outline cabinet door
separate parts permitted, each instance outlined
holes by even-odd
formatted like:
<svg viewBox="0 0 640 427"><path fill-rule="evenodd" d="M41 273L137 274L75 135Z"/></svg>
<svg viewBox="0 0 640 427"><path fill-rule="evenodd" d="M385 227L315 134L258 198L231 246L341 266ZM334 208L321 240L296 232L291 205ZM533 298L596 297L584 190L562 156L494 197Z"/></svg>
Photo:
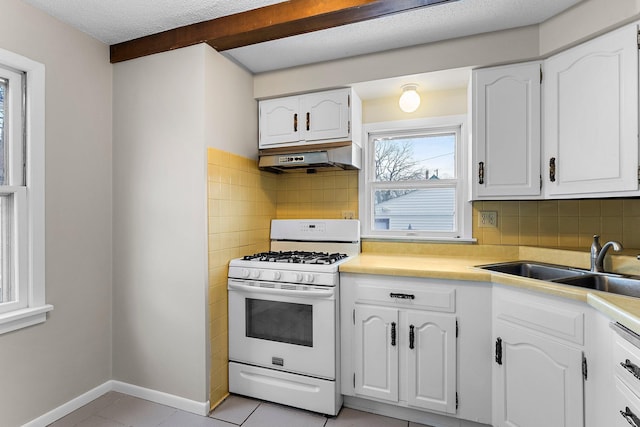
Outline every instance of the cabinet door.
<svg viewBox="0 0 640 427"><path fill-rule="evenodd" d="M633 191L638 189L638 59L637 26L629 25L549 58L545 63L545 157L543 163L547 197L581 194L603 196L611 192Z"/></svg>
<svg viewBox="0 0 640 427"><path fill-rule="evenodd" d="M456 413L456 318L452 315L438 314L427 312L407 311L407 325L403 325L403 331L406 335L401 343L408 346L407 361L407 372L408 404L417 407L451 413Z"/></svg>
<svg viewBox="0 0 640 427"><path fill-rule="evenodd" d="M350 133L349 114L350 89L342 89L331 91L308 94L301 96L301 124L304 130L304 139L308 141L327 140L341 138L348 138Z"/></svg>
<svg viewBox="0 0 640 427"><path fill-rule="evenodd" d="M361 395L397 402L398 396L398 310L384 307L356 305L355 320L355 342L354 347L355 361L354 365L355 381L355 393Z"/></svg>
<svg viewBox="0 0 640 427"><path fill-rule="evenodd" d="M502 364L494 364L494 425L500 427L576 427L584 425L583 405L582 351L530 332L499 322L495 329L497 336L501 339L502 351Z"/></svg>
<svg viewBox="0 0 640 427"><path fill-rule="evenodd" d="M473 72L473 139L474 149L473 198L478 199L505 196L514 197L527 196L540 196L540 136L541 130L540 89L540 62L477 70Z"/></svg>
<svg viewBox="0 0 640 427"><path fill-rule="evenodd" d="M279 144L301 140L301 127L303 123L302 119L299 114L299 96L289 97L260 101L259 108L259 148L271 148Z"/></svg>

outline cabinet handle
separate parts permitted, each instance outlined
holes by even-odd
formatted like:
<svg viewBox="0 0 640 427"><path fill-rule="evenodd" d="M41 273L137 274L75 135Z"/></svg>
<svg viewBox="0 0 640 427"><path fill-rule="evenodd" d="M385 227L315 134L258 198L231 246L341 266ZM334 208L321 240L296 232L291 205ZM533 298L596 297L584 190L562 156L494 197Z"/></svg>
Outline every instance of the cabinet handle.
<svg viewBox="0 0 640 427"><path fill-rule="evenodd" d="M626 359L625 362L620 362L620 365L632 374L635 378L640 379L640 367L634 364L628 359Z"/></svg>
<svg viewBox="0 0 640 427"><path fill-rule="evenodd" d="M499 336L496 340L495 347L495 361L498 365L502 365L502 340Z"/></svg>
<svg viewBox="0 0 640 427"><path fill-rule="evenodd" d="M309 131L310 129L310 114L308 111L306 114L306 130Z"/></svg>
<svg viewBox="0 0 640 427"><path fill-rule="evenodd" d="M556 180L556 157L551 157L549 163L549 178L551 182L555 182Z"/></svg>
<svg viewBox="0 0 640 427"><path fill-rule="evenodd" d="M479 162L478 173L478 183L480 184L484 184L484 162L480 161L482 162Z"/></svg>
<svg viewBox="0 0 640 427"><path fill-rule="evenodd" d="M294 132L297 132L298 130L298 115L296 112L294 115Z"/></svg>
<svg viewBox="0 0 640 427"><path fill-rule="evenodd" d="M392 346L396 346L396 324L397 323L393 322L391 324L391 344Z"/></svg>
<svg viewBox="0 0 640 427"><path fill-rule="evenodd" d="M414 325L410 325L409 330L409 347L410 349L414 349L414 342L415 338Z"/></svg>
<svg viewBox="0 0 640 427"><path fill-rule="evenodd" d="M634 427L640 427L640 419L631 411L629 407L625 407L625 411L620 410L620 414Z"/></svg>
<svg viewBox="0 0 640 427"><path fill-rule="evenodd" d="M406 299L411 299L411 300L415 299L415 296L413 294L395 293L391 293L389 294L391 298Z"/></svg>

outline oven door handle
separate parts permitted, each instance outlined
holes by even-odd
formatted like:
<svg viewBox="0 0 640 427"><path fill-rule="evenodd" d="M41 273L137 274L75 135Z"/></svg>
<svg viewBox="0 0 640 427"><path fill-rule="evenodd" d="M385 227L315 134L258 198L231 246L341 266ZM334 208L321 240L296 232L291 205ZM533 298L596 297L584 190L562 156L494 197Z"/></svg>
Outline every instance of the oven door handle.
<svg viewBox="0 0 640 427"><path fill-rule="evenodd" d="M327 287L327 289L301 290L292 290L272 288L263 287L247 285L243 285L235 282L229 281L228 284L228 289L256 293L262 293L270 295L294 296L303 297L307 296L320 297L330 297L334 296L334 287Z"/></svg>

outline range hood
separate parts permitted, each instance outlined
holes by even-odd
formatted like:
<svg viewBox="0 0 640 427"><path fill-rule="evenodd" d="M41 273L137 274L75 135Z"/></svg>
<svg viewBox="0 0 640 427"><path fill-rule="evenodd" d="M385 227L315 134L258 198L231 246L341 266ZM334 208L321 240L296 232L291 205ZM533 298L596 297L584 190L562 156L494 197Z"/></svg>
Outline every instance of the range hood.
<svg viewBox="0 0 640 427"><path fill-rule="evenodd" d="M303 146L293 147L289 150L285 151L281 148L272 150L261 150L259 156L259 161L258 165L260 169L276 173L291 172L308 170L335 170L360 169L361 165L361 148L355 144L351 143L349 145L336 147L332 146L328 146L311 150Z"/></svg>

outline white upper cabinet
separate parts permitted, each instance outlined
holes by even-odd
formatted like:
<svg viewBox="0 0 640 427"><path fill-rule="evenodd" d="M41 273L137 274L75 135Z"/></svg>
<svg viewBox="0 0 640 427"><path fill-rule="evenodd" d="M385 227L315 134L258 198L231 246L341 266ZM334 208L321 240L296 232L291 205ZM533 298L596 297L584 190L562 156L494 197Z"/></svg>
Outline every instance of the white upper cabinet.
<svg viewBox="0 0 640 427"><path fill-rule="evenodd" d="M353 126L361 126L361 111L360 100L350 88L334 90L260 101L259 106L259 149L315 144L322 142L334 142L349 141L355 136L352 132Z"/></svg>
<svg viewBox="0 0 640 427"><path fill-rule="evenodd" d="M472 77L472 134L473 148L472 199L529 198L539 197L541 193L540 172L540 150L541 116L540 97L541 64L536 62L474 70Z"/></svg>
<svg viewBox="0 0 640 427"><path fill-rule="evenodd" d="M628 196L638 190L638 60L637 25L629 25L551 57L545 62L544 87L544 164L545 196L551 198L582 197Z"/></svg>

